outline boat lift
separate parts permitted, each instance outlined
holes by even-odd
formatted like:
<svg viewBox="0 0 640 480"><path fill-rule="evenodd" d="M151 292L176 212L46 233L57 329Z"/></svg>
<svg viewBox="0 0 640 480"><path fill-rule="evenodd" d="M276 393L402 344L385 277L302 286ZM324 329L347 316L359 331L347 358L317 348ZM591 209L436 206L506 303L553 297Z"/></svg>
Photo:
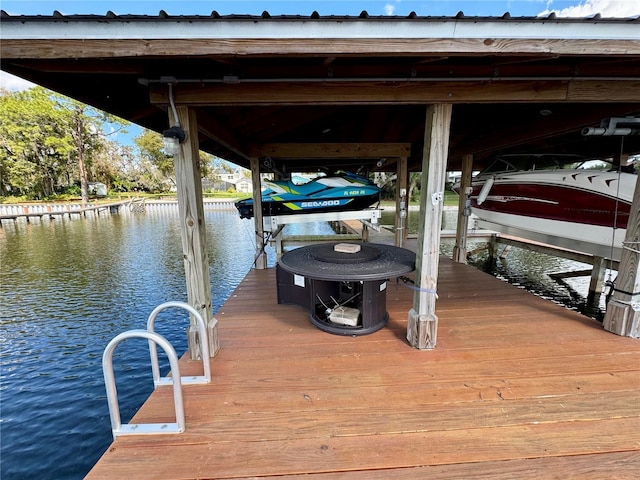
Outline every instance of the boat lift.
<svg viewBox="0 0 640 480"><path fill-rule="evenodd" d="M368 228L372 228L376 231L380 231L380 226L378 221L381 217L382 210L375 208L356 211L340 211L320 213L312 213L285 215L267 216L263 217L263 227L264 231L269 233L270 241L275 243L277 259L283 254L282 237L282 231L286 225L299 223L326 222L345 220L359 220L363 225L361 240L366 242L368 235ZM341 238L338 234L333 240Z"/></svg>

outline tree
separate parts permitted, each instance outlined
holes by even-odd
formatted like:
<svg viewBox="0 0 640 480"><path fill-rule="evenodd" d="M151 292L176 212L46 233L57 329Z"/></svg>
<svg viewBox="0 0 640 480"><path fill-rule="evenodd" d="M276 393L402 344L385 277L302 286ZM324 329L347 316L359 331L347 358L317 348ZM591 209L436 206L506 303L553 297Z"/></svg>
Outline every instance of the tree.
<svg viewBox="0 0 640 480"><path fill-rule="evenodd" d="M121 145L113 141L104 138L102 146L93 158L88 170L90 177L97 181L104 183L110 191L117 184L121 190L124 185L130 183L129 180L133 171L134 155L132 147Z"/></svg>
<svg viewBox="0 0 640 480"><path fill-rule="evenodd" d="M134 142L137 146L140 152L141 159L148 161L157 167L161 174L169 178L173 175L174 169L173 157L166 154L163 149L163 139L161 134L145 129L142 134L134 138Z"/></svg>
<svg viewBox="0 0 640 480"><path fill-rule="evenodd" d="M73 150L72 139L64 128L68 123L64 112L59 109L47 90L41 87L36 87L25 91L12 93L0 92L0 177L0 188L3 194L9 193L32 196L38 198L54 193L58 180L66 170L67 159Z"/></svg>
<svg viewBox="0 0 640 480"><path fill-rule="evenodd" d="M106 137L124 128L128 122L47 90L41 87L35 87L24 91L11 93L4 91L0 93L0 189L3 195L9 192L28 196L32 198L40 198L52 195L64 184L68 187L78 178L81 184L83 202L88 201L88 169L93 159L104 146ZM105 124L110 127L109 133L104 131Z"/></svg>
<svg viewBox="0 0 640 480"><path fill-rule="evenodd" d="M63 97L59 97L58 102L59 107L70 114L69 125L75 146L75 151L78 165L81 188L82 203L87 203L89 197L87 168L91 163L93 157L105 146L104 137L124 129L128 122L106 113L92 108L80 102ZM104 133L102 127L106 124L112 125L112 130L108 133Z"/></svg>

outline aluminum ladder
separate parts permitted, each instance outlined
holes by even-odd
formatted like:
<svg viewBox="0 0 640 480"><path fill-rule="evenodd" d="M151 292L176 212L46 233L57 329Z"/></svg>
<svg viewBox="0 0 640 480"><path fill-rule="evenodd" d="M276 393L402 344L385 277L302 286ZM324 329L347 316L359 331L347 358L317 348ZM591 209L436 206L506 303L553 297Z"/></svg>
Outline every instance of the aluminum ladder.
<svg viewBox="0 0 640 480"><path fill-rule="evenodd" d="M211 382L208 341L206 326L202 317L195 309L185 302L166 302L155 308L150 315L147 322L147 329L130 330L122 333L113 338L107 345L103 354L102 364L113 436L114 440L119 436L128 435L169 434L183 433L185 429L185 420L182 384L206 384ZM154 384L154 388L163 385L172 385L175 405L176 423L122 424L121 419L113 363L113 353L116 347L123 341L131 338L143 338L148 340ZM203 376L181 376L177 354L174 348L166 338L154 331L155 321L159 313L163 310L174 307L187 310L197 320L203 361ZM160 378L160 373L157 350L158 345L163 349L168 358L171 370L171 377Z"/></svg>

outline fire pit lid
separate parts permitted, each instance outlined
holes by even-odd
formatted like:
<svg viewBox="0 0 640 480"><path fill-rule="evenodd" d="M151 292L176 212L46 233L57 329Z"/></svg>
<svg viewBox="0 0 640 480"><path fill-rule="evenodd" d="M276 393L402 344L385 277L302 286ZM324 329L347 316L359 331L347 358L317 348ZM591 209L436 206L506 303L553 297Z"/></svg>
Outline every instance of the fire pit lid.
<svg viewBox="0 0 640 480"><path fill-rule="evenodd" d="M353 253L334 251L335 242L310 245L284 253L279 262L282 268L292 273L301 275L312 279L332 281L378 280L392 278L411 272L415 269L415 254L409 250L389 245L370 243L355 243L361 247L359 251Z"/></svg>

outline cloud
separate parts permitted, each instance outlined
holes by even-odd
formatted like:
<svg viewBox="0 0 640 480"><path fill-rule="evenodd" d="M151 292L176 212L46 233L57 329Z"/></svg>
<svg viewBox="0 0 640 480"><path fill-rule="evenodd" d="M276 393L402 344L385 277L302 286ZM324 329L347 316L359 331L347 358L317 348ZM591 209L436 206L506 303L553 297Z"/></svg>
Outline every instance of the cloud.
<svg viewBox="0 0 640 480"><path fill-rule="evenodd" d="M386 5L385 3L384 9L385 15L392 16L395 10L395 5L394 5L387 3Z"/></svg>
<svg viewBox="0 0 640 480"><path fill-rule="evenodd" d="M3 71L0 71L0 87L9 91L19 91L28 89L37 86L30 82L25 80Z"/></svg>
<svg viewBox="0 0 640 480"><path fill-rule="evenodd" d="M623 18L640 16L640 0L584 0L577 5L564 8L559 10L551 8L553 3L552 1L547 3L547 9L539 14L539 16L545 16L554 13L560 17L587 17L599 14L605 18Z"/></svg>

